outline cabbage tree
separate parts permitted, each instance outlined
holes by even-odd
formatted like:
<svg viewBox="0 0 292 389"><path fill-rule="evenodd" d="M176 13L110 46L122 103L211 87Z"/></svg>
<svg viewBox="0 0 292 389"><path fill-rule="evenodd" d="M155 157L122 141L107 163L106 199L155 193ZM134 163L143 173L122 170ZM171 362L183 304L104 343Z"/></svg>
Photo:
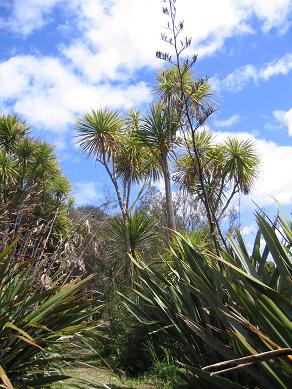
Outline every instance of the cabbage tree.
<svg viewBox="0 0 292 389"><path fill-rule="evenodd" d="M213 135L205 130L202 130L196 133L196 141L199 157L203 168L204 178L204 184L209 198L212 211L218 221L223 218L232 200L236 194L242 193L246 195L250 192L258 175L259 167L260 162L256 152L255 146L250 140L240 140L235 137L228 138L222 143L216 143ZM193 152L186 150L176 161L176 172L175 179L182 189L192 193L200 201L205 205L201 181L198 176L198 162L195 157Z"/></svg>
<svg viewBox="0 0 292 389"><path fill-rule="evenodd" d="M151 178L156 179L159 175L159 169L157 169L157 164L147 146L138 141L136 136L134 135L140 126L140 114L136 111L131 111L125 116L120 115L117 111L112 111L108 109L102 109L83 114L83 117L78 119L76 124L78 143L82 152L88 156L92 157L104 167L114 187L122 217L124 228L125 263L124 266L125 274L129 277L131 273L131 264L128 254L130 253L129 230L128 232L130 214ZM140 185L137 194L132 199L133 185L136 184Z"/></svg>

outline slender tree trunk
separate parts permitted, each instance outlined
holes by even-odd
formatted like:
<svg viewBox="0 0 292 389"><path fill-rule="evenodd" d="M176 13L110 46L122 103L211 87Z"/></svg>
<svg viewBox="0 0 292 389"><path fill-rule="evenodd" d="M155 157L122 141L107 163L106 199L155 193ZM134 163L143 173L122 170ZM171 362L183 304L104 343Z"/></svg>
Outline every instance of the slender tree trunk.
<svg viewBox="0 0 292 389"><path fill-rule="evenodd" d="M125 249L124 256L124 275L127 280L131 280L132 276L132 270L131 261L129 257L130 250L129 231L129 219L128 200L127 189L130 190L130 187L128 187L128 184L125 180L123 187L123 192L121 193L119 188L114 166L115 165L113 160L113 167L111 171L106 161L105 151L103 154L103 160L101 161L105 167L114 186L122 215L124 226L124 245Z"/></svg>
<svg viewBox="0 0 292 389"><path fill-rule="evenodd" d="M220 248L219 243L217 237L217 225L213 218L213 214L211 208L209 198L206 189L204 181L204 175L203 168L200 161L199 154L195 137L195 133L198 127L194 128L189 109L189 105L183 85L183 73L187 69L181 69L181 62L180 57L182 50L178 48L178 42L177 44L178 36L178 28L175 24L176 11L174 5L175 1L169 0L169 6L171 22L171 26L170 28L173 34L173 45L175 52L176 60L174 64L177 67L180 81L180 85L182 100L186 118L192 135L193 151L194 151L198 166L198 173L200 184L202 188L203 195L206 212L211 232L211 236L213 240L215 249L218 256L220 256ZM221 271L222 269L222 265L220 261L219 264ZM196 174L196 169L194 166L194 170Z"/></svg>
<svg viewBox="0 0 292 389"><path fill-rule="evenodd" d="M131 260L129 256L130 252L131 254L131 249L129 237L129 224L128 215L127 211L123 211L123 219L125 231L124 238L125 254L124 252L125 257L124 262L124 275L127 280L131 280L132 278L132 269Z"/></svg>
<svg viewBox="0 0 292 389"><path fill-rule="evenodd" d="M164 179L165 187L166 206L167 216L167 220L168 228L172 230L176 230L176 224L174 210L173 200L172 195L171 182L168 164L167 155L168 154L166 154L162 156L162 167Z"/></svg>
<svg viewBox="0 0 292 389"><path fill-rule="evenodd" d="M132 278L132 267L131 260L129 256L131 252L131 248L129 236L129 211L128 206L131 186L130 185L130 181L124 181L123 184L123 197L122 201L123 203L121 211L122 211L122 215L124 224L124 239L125 253L124 274L126 279L131 280Z"/></svg>

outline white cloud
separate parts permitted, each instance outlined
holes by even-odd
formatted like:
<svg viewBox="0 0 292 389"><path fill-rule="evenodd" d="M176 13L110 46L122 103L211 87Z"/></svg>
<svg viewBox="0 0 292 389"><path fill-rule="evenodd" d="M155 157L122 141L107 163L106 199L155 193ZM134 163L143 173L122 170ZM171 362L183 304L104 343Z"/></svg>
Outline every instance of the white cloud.
<svg viewBox="0 0 292 389"><path fill-rule="evenodd" d="M122 80L132 76L136 70L146 66L157 67L159 62L155 57L155 50L160 47L161 15L161 2L154 0L123 0L107 2L97 0L71 0L72 12L78 13L78 27L82 33L78 39L62 49L64 55L73 63L74 67L84 75L90 81L104 80L106 78L113 80Z"/></svg>
<svg viewBox="0 0 292 389"><path fill-rule="evenodd" d="M235 124L239 122L240 118L240 116L236 114L235 114L230 117L229 118L220 120L216 119L214 121L214 125L218 127L225 128L230 127Z"/></svg>
<svg viewBox="0 0 292 389"><path fill-rule="evenodd" d="M257 226L254 224L249 224L251 225L247 225L241 228L241 234L244 236L249 236L251 234L255 234L257 231Z"/></svg>
<svg viewBox="0 0 292 389"><path fill-rule="evenodd" d="M235 92L241 90L251 79L255 82L257 81L258 77L258 72L254 65L249 64L247 65L237 69L233 72L229 74L222 80L216 80L216 81L215 85L216 89L222 89L229 90Z"/></svg>
<svg viewBox="0 0 292 389"><path fill-rule="evenodd" d="M76 205L80 206L85 205L97 204L95 203L102 198L102 196L98 191L94 182L78 182L73 184L73 196L75 200Z"/></svg>
<svg viewBox="0 0 292 389"><path fill-rule="evenodd" d="M272 27L278 27L282 33L286 31L288 26L288 14L291 9L291 0L243 0L244 5L251 8L258 18L263 21L262 27L265 32L269 31Z"/></svg>
<svg viewBox="0 0 292 389"><path fill-rule="evenodd" d="M78 32L78 38L66 45L62 41L62 36L60 32L60 57L38 56L14 56L0 63L0 92L1 104L6 110L8 106L25 117L34 125L57 132L66 131L73 122L76 115L94 107L108 106L119 109L125 109L148 102L151 98L148 86L137 77L138 71L145 67L156 68L162 63L153 57L157 49L165 49L159 35L168 20L161 12L162 3L157 0L30 0L12 0L10 7L11 13L8 19L1 19L0 27L12 30L15 33L26 35L40 28L53 17L53 10L58 5L60 12L70 16L71 28ZM230 0L194 2L181 0L177 2L178 12L178 20L185 19L185 33L193 37L193 47L198 49L199 55L210 55L223 46L226 39L234 35L254 33L250 23L255 16L260 22L260 26L265 32L274 27L281 29L288 21L292 0ZM241 72L226 79L226 85L241 88L244 83L251 78L257 79L260 71L250 65ZM259 77L266 78L277 72L284 73L290 60L287 56L286 61L266 67Z"/></svg>
<svg viewBox="0 0 292 389"><path fill-rule="evenodd" d="M143 81L135 84L128 84L120 83L114 86L109 83L89 83L84 81L61 63L59 59L50 57L17 56L11 58L7 61L0 63L0 100L9 101L15 111L26 118L31 124L57 133L68 130L68 126L73 124L76 115L91 109L107 106L116 109L128 109L133 106L142 104L150 99L150 93L147 86Z"/></svg>
<svg viewBox="0 0 292 389"><path fill-rule="evenodd" d="M218 141L226 139L229 136L235 136L241 139L249 139L254 142L258 155L261 160L261 164L258 178L256 181L254 186L251 191L250 195L246 197L242 197L242 204L247 207L251 207L251 199L260 206L270 205L274 203L273 196L283 205L292 204L292 176L289 172L289 167L292 166L292 146L280 146L274 142L257 138L247 133L216 132L216 138Z"/></svg>
<svg viewBox="0 0 292 389"><path fill-rule="evenodd" d="M163 45L160 40L160 33L166 24L166 18L161 14L162 3L157 0L51 0L11 0L10 7L10 16L5 19L0 19L0 27L11 30L15 33L26 35L42 27L51 20L52 12L58 3L61 11L66 15L70 14L70 19L75 22L74 29L80 30L80 39L63 48L64 52L84 74L91 78L106 76L117 77L121 76L121 70L124 66L130 72L144 66L156 67L158 62L154 58L154 51ZM267 32L274 27L281 31L286 31L289 25L289 17L291 9L292 0L207 0L200 2L192 2L188 0L180 0L177 4L178 20L184 19L185 23L185 31L193 40L193 46L200 56L212 54L223 46L226 39L234 35L249 34L254 32L251 22L255 16L259 21L261 30ZM83 60L82 54L86 54L87 61Z"/></svg>
<svg viewBox="0 0 292 389"><path fill-rule="evenodd" d="M291 137L292 135L292 108L286 112L285 111L277 110L274 111L273 114L275 118L276 119L283 125L287 127L288 127L288 133Z"/></svg>
<svg viewBox="0 0 292 389"><path fill-rule="evenodd" d="M23 35L27 35L40 28L49 21L48 15L52 12L57 3L61 2L63 0L15 0L11 1L10 8L10 16L5 19L0 17L0 28L10 29L12 32L17 33Z"/></svg>
<svg viewBox="0 0 292 389"><path fill-rule="evenodd" d="M98 80L107 77L113 79L118 79L132 76L136 70L146 66L156 68L160 62L154 58L154 54L157 49L169 51L169 46L165 47L160 38L160 34L167 22L167 18L161 14L162 2L155 0L113 0L109 2L98 0L71 0L69 4L73 13L78 14L78 26L81 33L79 38L68 46L63 47L63 53L74 65L85 76L90 80ZM200 2L191 2L187 0L180 0L177 4L178 20L184 20L185 29L184 33L192 37L192 46L200 56L209 55L222 48L226 39L235 35L250 34L254 32L250 22L254 16L258 19L263 30L268 32L273 26L281 30L288 22L292 0L223 0L219 1L207 0Z"/></svg>
<svg viewBox="0 0 292 389"><path fill-rule="evenodd" d="M105 35L111 45L117 39L121 42L123 37L126 41L139 40L138 36L143 39L143 44L145 44L144 38L148 36L147 41L151 42L153 37L160 36L161 26L158 26L161 16L160 10L162 6L161 2L156 0L65 0L11 0L10 5L6 7L10 9L10 17L5 22L6 26L15 32L26 35L41 27L49 20L48 16L58 3L63 8L64 12L73 11L78 17L80 30L85 32L86 38L93 42L102 43L96 40ZM287 29L291 7L291 0L222 0L218 2L207 0L203 2L191 2L187 0L180 0L177 5L179 19L183 18L188 31L193 37L196 48L203 39L208 41L206 52L211 52L221 47L225 39L236 33L252 33L252 28L249 22L254 16L260 21L262 30L266 32L275 27L282 31ZM137 48L141 53L141 48Z"/></svg>
<svg viewBox="0 0 292 389"><path fill-rule="evenodd" d="M258 68L253 65L249 64L244 66L237 69L233 72L227 75L223 80L219 80L215 78L214 83L215 89L224 89L232 91L238 91L244 88L244 87L250 80L256 83L260 81L268 81L271 77L279 75L285 75L289 73L292 69L292 53L288 53L282 57L272 61Z"/></svg>
<svg viewBox="0 0 292 389"><path fill-rule="evenodd" d="M287 53L286 55L279 59L271 62L269 63L263 68L258 70L258 78L262 79L263 80L269 80L272 76L281 75L279 74L285 75L289 73L292 69L292 53Z"/></svg>

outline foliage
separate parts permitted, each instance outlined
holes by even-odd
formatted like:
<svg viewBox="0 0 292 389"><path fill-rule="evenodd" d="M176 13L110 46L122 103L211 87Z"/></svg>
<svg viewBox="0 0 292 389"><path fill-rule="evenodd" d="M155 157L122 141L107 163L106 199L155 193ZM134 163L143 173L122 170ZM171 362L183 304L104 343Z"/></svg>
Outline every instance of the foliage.
<svg viewBox="0 0 292 389"><path fill-rule="evenodd" d="M59 242L68 234L70 225L68 215L68 210L71 206L70 193L70 184L61 172L53 152L53 147L44 142L36 140L29 136L30 129L27 124L15 115L1 115L0 120L0 220L1 224L0 239L0 248L3 248L16 237L20 238L18 245L19 249L15 251L17 255L31 259L36 258L40 261L44 254L50 252L52 248L58 246Z"/></svg>
<svg viewBox="0 0 292 389"><path fill-rule="evenodd" d="M93 306L93 301L86 293L82 291L82 287L89 281L90 277L81 281L77 279L63 285L57 273L51 279L44 273L40 279L36 279L34 269L29 261L21 263L15 261L11 251L17 242L14 242L0 254L0 340L1 344L0 359L0 377L3 384L10 388L14 387L43 387L66 378L66 375L58 373L58 365L66 358L62 358L62 349L64 341L73 335L84 331L92 325L88 324L88 318L96 312L98 308Z"/></svg>
<svg viewBox="0 0 292 389"><path fill-rule="evenodd" d="M238 368L227 373L228 380L220 377L220 373L211 380L208 370L199 369L223 359L227 359L274 350L291 347L291 253L292 233L290 220L279 219L281 233L285 241L280 240L274 225L268 222L263 215L257 214L257 221L259 228L252 253L250 256L238 231L236 240L232 239L230 252L222 252L222 257L217 257L211 254L201 254L188 239L178 235L176 244L173 248L171 262L167 261L168 274L162 274L157 266L146 265L140 261L136 262L140 278L136 285L137 300L124 297L127 307L141 323L147 327L149 332L158 331L162 334L173 337L173 350L183 349L179 359L194 372L193 381L203 385L212 384L217 387L239 383L251 387L258 385L267 388L271 387L288 388L291 381L290 357L285 356L267 360L259 364L246 366L242 374ZM222 274L219 268L219 262L225 266ZM147 310L142 309L146 304ZM266 262L273 258L273 262Z"/></svg>
<svg viewBox="0 0 292 389"><path fill-rule="evenodd" d="M179 118L183 118L183 109L184 105L182 91L188 100L188 105L191 115L195 118L205 106L210 107L213 105L212 100L213 93L212 92L211 86L207 78L203 78L195 79L191 67L185 68L183 72L181 72L176 64L172 64L168 67L158 72L156 85L154 90L159 101L163 103L165 107L171 107L176 113Z"/></svg>
<svg viewBox="0 0 292 389"><path fill-rule="evenodd" d="M99 346L99 353L102 363L106 362L106 365L111 367L113 371L120 374L124 372L129 376L136 376L150 369L151 363L151 359L146 347L148 337L147 332L145 329L135 325L136 324L132 317L129 315L127 309L123 306L121 298L115 293L107 304L107 312L110 318L109 326L104 331L105 340ZM121 286L120 289L127 295L132 295L130 289Z"/></svg>
<svg viewBox="0 0 292 389"><path fill-rule="evenodd" d="M122 215L124 242L123 259L124 257L124 274L129 280L131 277L131 266L128 255L131 249L129 239L129 230L128 225L130 216L132 211L143 192L150 179L157 179L160 173L155 160L150 152L148 147L140 142L135 135L140 122L140 116L138 112L134 111L130 111L128 115L123 117L116 112L105 109L85 113L82 118L77 119L76 127L78 134L78 142L82 151L87 155L96 159L105 169L114 187L118 204ZM142 186L133 200L131 197L133 184L141 184Z"/></svg>
<svg viewBox="0 0 292 389"><path fill-rule="evenodd" d="M152 366L150 372L155 378L160 380L164 383L157 385L157 388L172 389L178 388L177 389L185 387L186 381L182 378L184 377L184 373L183 369L179 368L169 349L165 348L162 348L162 355L158 355L155 347L153 343L149 342L148 345L148 350L150 353L152 361Z"/></svg>
<svg viewBox="0 0 292 389"><path fill-rule="evenodd" d="M236 193L241 193L248 194L258 174L259 163L259 159L256 154L255 147L253 143L247 140L241 141L235 138L229 138L221 144L214 143L214 138L212 134L204 129L195 133L198 155L201 161L201 165L204 166L204 181L211 208L219 221L224 215L231 201ZM187 139L187 147L185 151L176 161L176 174L175 179L182 189L191 193L200 201L204 202L203 190L201 184L198 174L198 161L191 148L191 139Z"/></svg>
<svg viewBox="0 0 292 389"><path fill-rule="evenodd" d="M151 106L150 113L144 117L141 128L137 135L141 141L149 146L151 151L157 149L159 153L158 159L161 159L167 153L172 150L176 136L177 131L179 126L179 121L177 115L172 111L168 111L160 102L155 106Z"/></svg>
<svg viewBox="0 0 292 389"><path fill-rule="evenodd" d="M132 215L129 216L127 225L130 248L130 252L133 257L140 256L145 248L145 242L147 245L151 244L151 240L154 235L154 230L155 224L152 219L148 216L144 215L139 211L135 211ZM124 243L124 233L125 227L124 223L122 219L118 217L115 217L110 220L109 224L108 231L111 237L111 241L113 242L116 249L123 247Z"/></svg>
<svg viewBox="0 0 292 389"><path fill-rule="evenodd" d="M85 113L82 118L77 119L76 127L78 134L78 143L82 152L95 159L104 166L114 186L122 214L128 213L130 207L129 203L132 184L143 181L149 177L157 178L158 174L155 164L149 152L148 148L141 144L134 135L140 122L140 117L139 113L135 111L130 111L124 118L117 112L104 109ZM119 184L119 177L121 180L121 188Z"/></svg>

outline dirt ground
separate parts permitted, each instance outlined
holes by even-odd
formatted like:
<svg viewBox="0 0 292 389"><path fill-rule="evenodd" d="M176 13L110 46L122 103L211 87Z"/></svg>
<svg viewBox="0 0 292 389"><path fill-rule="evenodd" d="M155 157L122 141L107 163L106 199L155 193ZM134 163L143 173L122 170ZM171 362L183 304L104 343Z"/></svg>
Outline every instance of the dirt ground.
<svg viewBox="0 0 292 389"><path fill-rule="evenodd" d="M95 368L91 367L81 367L67 373L75 377L71 382L73 383L77 383L79 379L84 379L93 382L94 386L89 385L91 384L84 384L80 385L84 388L95 388L97 384L100 388L113 389L121 388L126 389L153 389L157 388L157 385L143 381L136 380L132 380L127 378L119 377L110 371L106 369L98 367Z"/></svg>

